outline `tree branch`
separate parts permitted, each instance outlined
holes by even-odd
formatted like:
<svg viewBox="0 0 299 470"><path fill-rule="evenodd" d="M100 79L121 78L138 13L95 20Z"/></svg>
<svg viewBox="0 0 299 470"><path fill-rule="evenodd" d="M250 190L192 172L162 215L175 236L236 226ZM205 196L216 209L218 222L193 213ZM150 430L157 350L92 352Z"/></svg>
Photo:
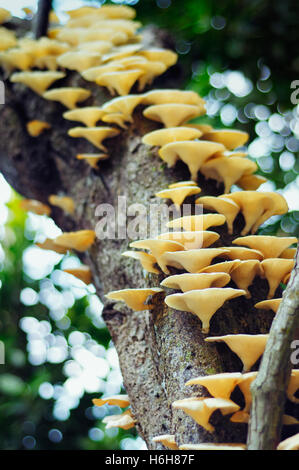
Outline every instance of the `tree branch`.
<svg viewBox="0 0 299 470"><path fill-rule="evenodd" d="M34 33L35 38L38 39L43 36L46 36L48 27L49 19L49 14L51 10L52 4L52 0L39 0L38 5L38 10L36 16L33 23Z"/></svg>
<svg viewBox="0 0 299 470"><path fill-rule="evenodd" d="M288 285L283 295L283 299L271 327L269 337L258 374L256 379L251 386L253 401L251 411L247 442L249 450L275 450L280 439L284 409L284 405L286 401L286 390L290 376L291 368L292 365L290 360L291 350L291 343L294 338L296 330L299 325L299 250L298 247L295 259L295 265Z"/></svg>

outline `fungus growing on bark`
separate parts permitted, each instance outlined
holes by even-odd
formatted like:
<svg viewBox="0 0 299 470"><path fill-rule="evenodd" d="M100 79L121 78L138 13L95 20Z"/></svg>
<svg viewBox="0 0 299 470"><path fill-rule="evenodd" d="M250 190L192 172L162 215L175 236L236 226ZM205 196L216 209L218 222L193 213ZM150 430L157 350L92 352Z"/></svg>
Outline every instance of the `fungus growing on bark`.
<svg viewBox="0 0 299 470"><path fill-rule="evenodd" d="M153 62L145 61L147 62L142 62L138 64L136 64L136 68L141 69L143 73L138 79L138 91L142 91L145 87L147 84L151 85L154 79L165 72L167 68L162 62Z"/></svg>
<svg viewBox="0 0 299 470"><path fill-rule="evenodd" d="M70 109L74 109L78 102L84 101L91 96L91 91L83 88L77 87L60 87L62 88L52 89L47 91L42 95L45 99L53 101L57 101L65 106Z"/></svg>
<svg viewBox="0 0 299 470"><path fill-rule="evenodd" d="M268 295L267 299L271 299L275 294L275 292L281 282L282 282L286 275L292 271L294 264L294 260L278 258L269 258L261 262L262 276L268 281L269 289Z"/></svg>
<svg viewBox="0 0 299 470"><path fill-rule="evenodd" d="M67 213L72 215L74 213L75 209L75 205L74 200L70 197L66 196L50 195L48 199L50 203L51 204L60 208Z"/></svg>
<svg viewBox="0 0 299 470"><path fill-rule="evenodd" d="M167 240L149 239L144 240L138 240L131 243L130 247L150 250L160 268L165 274L169 274L169 270L167 268L167 264L165 261L163 256L165 252L173 252L181 250L184 250L184 246L180 243L173 241Z"/></svg>
<svg viewBox="0 0 299 470"><path fill-rule="evenodd" d="M153 442L162 444L166 447L172 450L178 450L179 448L176 443L175 440L175 435L171 435L167 434L168 435L163 435L155 436L152 440Z"/></svg>
<svg viewBox="0 0 299 470"><path fill-rule="evenodd" d="M197 106L202 108L203 113L205 112L204 105L204 101L198 94L193 91L188 91L169 89L156 89L147 92L143 94L143 98L142 103L145 105L156 105L177 103L178 104L185 104Z"/></svg>
<svg viewBox="0 0 299 470"><path fill-rule="evenodd" d="M139 261L144 269L148 272L156 274L160 274L160 271L156 268L155 267L156 262L157 264L156 258L152 255L151 254L139 251L126 251L122 253L122 256L130 257Z"/></svg>
<svg viewBox="0 0 299 470"><path fill-rule="evenodd" d="M214 432L215 428L209 423L209 419L215 410L219 409L224 416L235 412L240 408L237 404L230 400L219 398L202 398L192 397L186 399L178 400L172 403L172 407L176 409L180 409L193 418L199 425L203 427L210 432Z"/></svg>
<svg viewBox="0 0 299 470"><path fill-rule="evenodd" d="M210 210L214 210L221 214L225 217L229 234L233 234L233 223L239 211L239 206L235 202L228 199L223 198L221 199L217 197L209 196L204 196L195 200L196 204L202 204L204 208Z"/></svg>
<svg viewBox="0 0 299 470"><path fill-rule="evenodd" d="M12 48L7 50L6 50L0 54L0 64L6 68L9 72L14 69L19 69L23 71L27 71L33 66L34 60L33 55L28 52L20 48Z"/></svg>
<svg viewBox="0 0 299 470"><path fill-rule="evenodd" d="M223 272L229 274L241 263L241 260L235 259L237 260L227 261L210 265L205 267L198 272L202 273L214 273L218 272L222 273Z"/></svg>
<svg viewBox="0 0 299 470"><path fill-rule="evenodd" d="M296 434L280 442L278 446L277 445L277 450L289 450L293 451L295 450L299 450L299 433Z"/></svg>
<svg viewBox="0 0 299 470"><path fill-rule="evenodd" d="M257 235L248 236L242 237L236 239L231 243L239 245L244 245L259 251L263 254L264 258L276 258L280 256L286 248L295 243L297 243L297 237L285 237L269 236Z"/></svg>
<svg viewBox="0 0 299 470"><path fill-rule="evenodd" d="M247 141L249 137L248 133L239 130L231 129L213 129L204 134L203 139L221 143L229 150L232 150L240 146L243 146Z"/></svg>
<svg viewBox="0 0 299 470"><path fill-rule="evenodd" d="M131 69L133 70L128 70L111 72L105 73L101 75L97 78L97 84L107 87L112 96L116 92L120 95L128 95L135 82L142 76L144 72L139 69Z"/></svg>
<svg viewBox="0 0 299 470"><path fill-rule="evenodd" d="M141 288L139 289L125 289L114 291L109 292L106 296L109 300L113 300L125 302L127 306L133 310L137 311L148 310L152 309L155 306L151 304L145 304L145 302L149 296L152 296L158 293L163 292L163 289L159 288Z"/></svg>
<svg viewBox="0 0 299 470"><path fill-rule="evenodd" d="M183 273L185 274L174 275L167 277L161 282L161 286L176 289L178 289L184 292L215 287L221 288L228 284L230 280L230 276L225 273Z"/></svg>
<svg viewBox="0 0 299 470"><path fill-rule="evenodd" d="M92 67L99 66L102 62L100 53L94 51L84 50L68 51L60 55L57 59L57 64L62 67L70 70L74 70L80 73Z"/></svg>
<svg viewBox="0 0 299 470"><path fill-rule="evenodd" d="M34 213L38 215L45 215L49 216L51 212L51 210L49 206L37 200L33 199L22 199L20 202L20 206L24 211L28 211Z"/></svg>
<svg viewBox="0 0 299 470"><path fill-rule="evenodd" d="M102 40L96 40L98 41L94 41L86 42L78 44L77 49L81 51L87 51L96 52L100 54L104 54L108 52L112 48L112 44L110 41Z"/></svg>
<svg viewBox="0 0 299 470"><path fill-rule="evenodd" d="M167 163L168 167L173 167L179 158L188 166L192 180L196 181L198 172L204 163L217 152L222 150L225 148L221 144L204 141L187 141L172 142L162 147L159 151L159 155L163 161Z"/></svg>
<svg viewBox="0 0 299 470"><path fill-rule="evenodd" d="M197 183L195 181L189 180L187 181L181 181L173 183L169 185L168 184L168 188L172 189L173 188L177 188L187 186L197 186Z"/></svg>
<svg viewBox="0 0 299 470"><path fill-rule="evenodd" d="M94 106L89 107L83 107L75 109L70 110L63 113L63 117L68 120L81 122L88 127L95 127L97 122L105 115L105 111L102 108Z"/></svg>
<svg viewBox="0 0 299 470"><path fill-rule="evenodd" d="M290 401L294 403L299 404L299 398L296 398L295 395L298 390L299 386L299 369L292 369L289 382L287 389L287 396Z"/></svg>
<svg viewBox="0 0 299 470"><path fill-rule="evenodd" d="M230 275L232 279L239 289L244 289L246 292L246 297L249 298L251 297L248 287L252 284L255 277L261 275L261 269L259 260L250 259L252 260L240 260L240 263L231 271Z"/></svg>
<svg viewBox="0 0 299 470"><path fill-rule="evenodd" d="M233 391L236 386L242 379L242 374L237 372L235 373L221 373L214 375L210 375L198 377L190 380L185 383L186 386L193 385L201 385L205 387L213 397L218 398L229 399Z"/></svg>
<svg viewBox="0 0 299 470"><path fill-rule="evenodd" d="M147 145L156 146L161 147L170 143L178 141L182 141L198 139L202 134L201 132L196 129L180 126L182 127L170 127L153 131L147 134L142 138L142 142Z"/></svg>
<svg viewBox="0 0 299 470"><path fill-rule="evenodd" d="M281 258L290 259L294 259L297 249L295 248L287 248L281 253L279 257Z"/></svg>
<svg viewBox="0 0 299 470"><path fill-rule="evenodd" d="M180 207L186 198L193 195L198 194L202 191L201 190L198 186L190 185L192 186L182 186L165 189L155 193L155 196L160 198L171 199L172 201L179 210Z"/></svg>
<svg viewBox="0 0 299 470"><path fill-rule="evenodd" d="M92 401L95 406L102 406L106 404L113 406L118 406L122 408L124 408L130 405L130 401L128 395L123 394L125 395L115 395L103 398L97 399L93 399Z"/></svg>
<svg viewBox="0 0 299 470"><path fill-rule="evenodd" d="M202 230L206 230L213 226L223 225L226 221L225 216L218 214L198 214L200 215L185 216L178 218L174 219L166 224L167 227L177 229L183 229L189 231Z"/></svg>
<svg viewBox="0 0 299 470"><path fill-rule="evenodd" d="M13 31L11 31L4 27L0 27L0 51L5 51L16 46L17 44L17 39Z"/></svg>
<svg viewBox="0 0 299 470"><path fill-rule="evenodd" d="M55 238L55 243L60 246L62 246L68 249L74 249L81 252L85 251L90 248L90 246L94 243L96 235L93 230L81 230L74 232L67 232L62 234Z"/></svg>
<svg viewBox="0 0 299 470"><path fill-rule="evenodd" d="M79 160L83 160L87 162L92 168L97 169L98 169L98 162L102 160L105 160L110 157L108 156L110 155L97 153L98 154L77 154L76 157Z"/></svg>
<svg viewBox="0 0 299 470"><path fill-rule="evenodd" d="M197 290L188 291L184 293L172 294L165 297L165 303L170 307L178 310L187 311L197 316L202 321L202 333L209 333L210 320L216 312L226 301L246 294L244 290L229 288L213 288L215 287Z"/></svg>
<svg viewBox="0 0 299 470"><path fill-rule="evenodd" d="M11 13L7 10L3 8L0 8L0 24L2 24L10 20L11 18Z"/></svg>
<svg viewBox="0 0 299 470"><path fill-rule="evenodd" d="M31 137L38 137L44 130L52 128L50 127L52 126L48 123L44 121L36 120L32 120L26 124L26 128L28 133Z"/></svg>
<svg viewBox="0 0 299 470"><path fill-rule="evenodd" d="M232 422L236 422L247 423L249 419L249 415L252 401L252 396L251 392L250 387L252 383L255 379L257 375L257 372L248 372L242 375L238 385L243 395L245 403L244 408L241 410L236 412L230 419Z"/></svg>
<svg viewBox="0 0 299 470"><path fill-rule="evenodd" d="M167 251L161 256L165 264L174 267L178 269L184 269L190 273L196 273L206 267L210 265L211 261L216 257L224 255L228 252L225 248L207 248L203 249L197 249L185 251L181 251L171 252ZM168 274L168 271L165 273Z"/></svg>
<svg viewBox="0 0 299 470"><path fill-rule="evenodd" d="M205 450L213 450L211 451L218 450L223 451L223 450L227 451L234 450L246 450L246 445L241 443L201 443L199 444L183 444L179 446L179 450L200 450L198 451Z"/></svg>
<svg viewBox="0 0 299 470"><path fill-rule="evenodd" d="M132 114L137 106L141 103L142 99L142 95L127 95L129 96L118 97L111 100L107 102L102 106L102 110L106 113L110 113L115 114L121 113L123 115L124 121L133 122Z"/></svg>
<svg viewBox="0 0 299 470"><path fill-rule="evenodd" d="M127 410L121 414L117 415L109 415L104 417L102 421L106 425L106 429L117 427L127 430L132 428L135 427L136 422L133 417L132 413L130 409Z"/></svg>
<svg viewBox="0 0 299 470"><path fill-rule="evenodd" d="M243 364L243 372L248 372L255 363L263 353L266 345L267 340L269 335L263 334L252 335L248 334L234 334L232 335L209 337L204 340L210 342L225 342L230 349L239 357Z"/></svg>
<svg viewBox="0 0 299 470"><path fill-rule="evenodd" d="M240 247L233 247L227 246L229 247L225 247L228 251L229 253L224 257L227 257L232 260L236 259L243 260L254 260L252 259L259 260L263 260L263 255L260 251L248 248Z"/></svg>
<svg viewBox="0 0 299 470"><path fill-rule="evenodd" d="M157 61L161 62L168 68L175 64L177 61L178 57L177 53L173 52L172 50L159 48L149 48L151 49L147 49L139 51L139 54L143 56L150 61Z"/></svg>
<svg viewBox="0 0 299 470"><path fill-rule="evenodd" d="M208 247L217 241L220 237L218 233L210 231L179 231L177 232L169 232L163 233L157 236L157 239L166 240L170 240L178 242L182 244L185 249L189 249L204 248Z"/></svg>
<svg viewBox="0 0 299 470"><path fill-rule="evenodd" d="M142 46L139 44L125 44L127 45L120 46L113 49L108 53L104 54L102 57L102 62L104 63L111 62L115 62L127 57L131 56L136 57L134 54L141 49Z"/></svg>
<svg viewBox="0 0 299 470"><path fill-rule="evenodd" d="M68 131L68 135L75 138L83 138L87 140L91 143L96 147L105 152L107 151L106 147L102 144L103 140L114 137L118 135L120 131L114 128L110 127L76 127L72 128Z"/></svg>
<svg viewBox="0 0 299 470"><path fill-rule="evenodd" d="M249 175L244 175L235 183L244 190L257 190L261 185L267 181L267 179L260 175L251 174Z"/></svg>
<svg viewBox="0 0 299 470"><path fill-rule="evenodd" d="M156 121L162 123L165 127L169 128L179 126L185 123L189 120L199 116L202 114L201 108L195 105L192 105L180 103L164 103L166 104L153 105L149 106L143 111L143 115L148 119Z"/></svg>
<svg viewBox="0 0 299 470"><path fill-rule="evenodd" d="M82 281L86 284L88 285L89 284L92 282L92 277L91 272L89 266L83 265L80 266L76 268L72 268L64 269L63 271L74 276Z"/></svg>
<svg viewBox="0 0 299 470"><path fill-rule="evenodd" d="M255 304L254 307L260 309L266 310L270 309L277 313L277 311L281 302L282 298L278 298L276 299L272 299L261 301Z"/></svg>

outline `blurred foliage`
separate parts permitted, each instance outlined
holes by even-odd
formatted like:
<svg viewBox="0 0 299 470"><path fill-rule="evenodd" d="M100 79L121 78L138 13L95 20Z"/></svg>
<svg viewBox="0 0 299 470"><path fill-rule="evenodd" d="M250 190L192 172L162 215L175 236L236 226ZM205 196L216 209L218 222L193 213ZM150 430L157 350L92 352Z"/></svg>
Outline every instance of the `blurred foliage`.
<svg viewBox="0 0 299 470"><path fill-rule="evenodd" d="M1 214L4 209L0 204L1 233L0 268L0 340L5 344L6 364L1 366L0 387L0 445L2 449L104 449L133 448L142 443L135 440L136 431L105 431L101 420L105 414L121 411L115 407L93 408L91 399L102 392L119 393L121 389L121 379L113 359L113 350L108 333L100 319L100 307L91 288L72 286L63 278L61 269L69 262L68 256L55 258L45 276L31 276L27 258L32 256L31 270L43 262L31 249L39 230L37 220L26 216L19 208L19 197L14 193L8 204L9 210L2 222ZM299 213L298 110L290 101L290 83L299 77L299 59L297 53L299 3L294 1L274 2L263 0L224 0L220 2L209 0L130 0L124 2L136 8L138 20L145 24L151 23L168 30L172 36L184 74L184 87L193 89L206 98L208 113L201 121L211 123L214 127L223 126L235 127L248 131L250 135L249 156L257 161L260 173L268 178L267 190L282 190L292 203L290 212L286 216L274 218L262 229L262 233L299 234ZM102 377L94 376L84 368L84 354L90 354L103 365ZM55 5L63 9L63 2L56 0ZM86 386L80 389L79 377ZM40 357L37 351L44 351Z"/></svg>

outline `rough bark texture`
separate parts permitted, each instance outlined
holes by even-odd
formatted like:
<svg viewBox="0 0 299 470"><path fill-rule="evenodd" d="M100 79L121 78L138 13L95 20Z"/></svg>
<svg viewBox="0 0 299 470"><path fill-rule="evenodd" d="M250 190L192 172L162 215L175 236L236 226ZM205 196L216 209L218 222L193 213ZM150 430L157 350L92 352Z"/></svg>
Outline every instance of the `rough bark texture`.
<svg viewBox="0 0 299 470"><path fill-rule="evenodd" d="M252 385L253 401L251 410L250 421L248 436L248 450L272 450L276 448L280 440L282 425L282 418L284 410L284 405L286 401L286 390L289 379L292 366L291 359L291 344L295 336L296 330L299 325L299 252L297 248L294 269L287 287L283 295L283 301L280 306L271 327L270 333L257 378Z"/></svg>
<svg viewBox="0 0 299 470"><path fill-rule="evenodd" d="M118 352L125 387L130 398L139 433L145 440L149 448L163 448L150 440L158 434L174 433L178 443L211 441L220 442L245 442L247 426L243 424L233 424L216 411L210 420L217 430L212 434L207 432L181 411L171 410L171 402L193 395L208 395L203 387L185 387L184 383L192 377L225 371L240 371L242 367L238 358L223 344L206 343L200 329L200 321L192 314L170 309L163 302L163 295L157 295L154 300L155 308L149 312L133 312L120 303L111 305L104 296L108 291L131 287L159 286L162 276L146 275L136 261L121 256L122 252L128 249L129 239L99 240L81 259L91 267L97 292L105 304L103 315ZM76 212L71 218L58 209L53 207L52 217L63 230L94 229L99 220L95 214L96 207L103 202L117 206L117 196L126 196L127 206L136 202L148 208L150 203L159 203L154 193L175 181L189 179L189 174L185 165L180 163L173 169L167 169L157 155L156 149L150 150L141 143L141 137L147 132L155 128L155 124L144 119L139 108L134 114L134 123L117 137L107 141L110 159L102 163L98 172L75 158L76 153L93 152L94 148L82 139L73 139L67 136L67 130L74 125L62 118L63 107L56 103L45 101L23 86L6 82L6 105L0 108L0 170L17 191L27 197L47 202L50 194L64 194L73 198L76 204ZM268 333L273 313L256 310L253 306L257 301L265 299L267 286L265 281L258 280L251 289L252 298L248 300L241 297L226 303L212 319L209 336L237 333ZM76 74L70 74L61 84L71 84L91 88L93 95L84 105L100 105L110 97L104 89L91 85ZM26 133L25 123L33 119L43 119L52 125L51 129L37 138L32 138ZM223 239L218 244L230 245L232 239L238 236L244 222L241 216L236 220L234 236L228 236L225 227L219 229ZM161 82L154 85L172 87L180 75L179 69L174 67ZM220 194L223 189L208 181L200 179L199 184L202 188L202 194ZM242 395L236 391L233 397L242 405Z"/></svg>

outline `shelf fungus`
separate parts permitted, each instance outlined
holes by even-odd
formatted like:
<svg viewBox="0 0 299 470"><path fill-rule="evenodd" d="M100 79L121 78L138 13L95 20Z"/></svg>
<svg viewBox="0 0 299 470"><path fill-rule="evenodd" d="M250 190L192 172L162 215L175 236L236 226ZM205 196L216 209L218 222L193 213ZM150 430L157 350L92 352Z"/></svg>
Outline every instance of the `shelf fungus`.
<svg viewBox="0 0 299 470"><path fill-rule="evenodd" d="M231 129L213 129L204 134L203 139L221 143L229 150L232 150L236 148L244 145L247 141L249 137L248 133L239 130Z"/></svg>
<svg viewBox="0 0 299 470"><path fill-rule="evenodd" d="M210 227L222 225L227 221L224 215L218 214L200 214L198 215L185 216L178 218L174 219L165 225L169 228L178 229L182 229L187 231L208 230Z"/></svg>
<svg viewBox="0 0 299 470"><path fill-rule="evenodd" d="M111 95L115 95L117 93L123 96L128 95L131 89L137 80L145 73L141 70L136 68L136 69L127 70L110 72L100 75L97 79L97 84L103 86L107 87Z"/></svg>
<svg viewBox="0 0 299 470"><path fill-rule="evenodd" d="M182 244L187 251L189 249L204 248L208 247L213 244L218 240L220 236L218 233L210 231L176 231L171 232L166 232L161 234L157 236L157 239L166 240L170 240L178 242Z"/></svg>
<svg viewBox="0 0 299 470"><path fill-rule="evenodd" d="M140 251L126 251L122 253L122 256L129 257L139 261L144 269L148 272L156 274L160 274L160 272L155 266L157 262L155 257L151 254Z"/></svg>
<svg viewBox="0 0 299 470"><path fill-rule="evenodd" d="M185 251L178 251L174 252L166 251L162 256L163 261L166 265L174 267L178 269L184 269L190 273L196 273L206 267L210 265L213 259L217 257L222 256L229 252L224 248L206 248L204 249L197 249Z"/></svg>
<svg viewBox="0 0 299 470"><path fill-rule="evenodd" d="M282 299L283 298L278 298L276 299L270 299L262 301L259 302L254 305L255 308L266 310L273 310L276 314Z"/></svg>
<svg viewBox="0 0 299 470"><path fill-rule="evenodd" d="M225 399L221 398L202 398L192 397L185 399L179 400L172 403L172 408L183 410L187 414L193 418L197 423L211 433L215 431L215 428L209 422L210 417L216 410L220 410L223 416L236 412L240 408L237 404L230 400Z"/></svg>
<svg viewBox="0 0 299 470"><path fill-rule="evenodd" d="M296 434L280 442L278 446L277 445L277 450L281 451L282 450L289 450L293 451L295 450L299 450L299 433Z"/></svg>
<svg viewBox="0 0 299 470"><path fill-rule="evenodd" d="M143 240L138 240L131 243L130 247L134 248L138 248L145 249L149 250L156 260L157 263L161 269L165 274L169 274L169 270L167 268L167 264L165 261L163 256L165 252L169 253L170 252L174 252L184 250L184 246L181 243L169 240L147 239Z"/></svg>
<svg viewBox="0 0 299 470"><path fill-rule="evenodd" d="M59 254L66 254L68 251L68 249L62 246L57 244L55 241L55 239L51 239L47 238L42 242L36 243L36 246L44 250L50 250L55 252Z"/></svg>
<svg viewBox="0 0 299 470"><path fill-rule="evenodd" d="M50 195L48 199L50 204L54 206L58 207L68 214L72 215L75 211L75 205L74 201L71 197L65 196L54 195Z"/></svg>
<svg viewBox="0 0 299 470"><path fill-rule="evenodd" d="M257 190L263 183L268 182L266 178L260 175L252 174L248 174L250 175L243 175L236 183L238 186L244 190Z"/></svg>
<svg viewBox="0 0 299 470"><path fill-rule="evenodd" d="M64 273L65 272L72 275L77 278L83 282L88 285L89 284L92 282L92 277L91 272L89 267L85 265L82 265L76 268L72 268L64 269Z"/></svg>
<svg viewBox="0 0 299 470"><path fill-rule="evenodd" d="M132 413L130 409L127 410L121 414L117 415L109 415L104 417L102 421L106 425L106 429L117 427L127 430L132 428L135 427L136 422L133 417Z"/></svg>
<svg viewBox="0 0 299 470"><path fill-rule="evenodd" d="M205 177L207 179L213 179L220 183L224 183L224 193L228 194L233 184L236 184L239 179L244 175L253 174L258 168L256 163L248 159L239 157L218 156L211 159L206 162L201 166L200 171Z"/></svg>
<svg viewBox="0 0 299 470"><path fill-rule="evenodd" d="M279 257L281 258L290 259L294 259L297 249L298 248L287 248L281 253Z"/></svg>
<svg viewBox="0 0 299 470"><path fill-rule="evenodd" d="M37 137L43 133L46 130L51 128L51 125L48 123L44 121L36 120L31 120L33 121L29 121L26 125L26 127L28 134L32 137Z"/></svg>
<svg viewBox="0 0 299 470"><path fill-rule="evenodd" d="M0 25L0 51L5 51L16 46L17 44L17 40L16 36L14 32L7 29L8 28L2 27Z"/></svg>
<svg viewBox="0 0 299 470"><path fill-rule="evenodd" d="M244 398L245 404L242 410L236 412L230 419L233 422L244 423L248 423L249 419L250 410L252 401L252 396L250 388L251 384L255 380L257 376L257 372L248 372L241 375L241 378L238 384L238 386L242 393Z"/></svg>
<svg viewBox="0 0 299 470"><path fill-rule="evenodd" d="M114 395L112 396L106 397L98 399L93 399L92 401L95 406L102 406L106 404L113 406L118 406L121 408L125 408L130 405L130 401L128 395Z"/></svg>
<svg viewBox="0 0 299 470"><path fill-rule="evenodd" d="M221 199L217 197L211 196L204 196L196 199L196 204L203 205L203 208L209 210L214 210L225 217L229 234L233 234L233 223L240 209L238 205L233 201L223 198Z"/></svg>
<svg viewBox="0 0 299 470"><path fill-rule="evenodd" d="M165 297L165 303L172 308L183 311L187 311L197 316L202 321L202 333L209 333L210 321L211 319L218 309L221 308L226 301L246 294L244 290L229 288L207 288L205 289L188 291L184 293L172 294Z"/></svg>
<svg viewBox="0 0 299 470"><path fill-rule="evenodd" d="M242 379L242 374L238 372L234 373L221 373L213 375L209 375L195 378L190 380L185 383L186 386L193 385L201 385L205 387L208 391L214 398L218 398L229 399L233 391Z"/></svg>
<svg viewBox="0 0 299 470"><path fill-rule="evenodd" d="M173 103L168 103L148 106L143 112L143 115L148 119L156 121L163 124L165 127L169 128L178 126L182 125L188 121L203 114L202 110L199 106L172 102Z"/></svg>
<svg viewBox="0 0 299 470"><path fill-rule="evenodd" d="M162 147L159 151L160 158L167 163L168 167L173 167L179 159L187 165L191 175L191 180L197 181L197 175L202 165L218 151L222 151L224 148L221 144L205 141L186 141L181 141L170 143Z"/></svg>
<svg viewBox="0 0 299 470"><path fill-rule="evenodd" d="M291 272L294 266L295 261L290 259L276 258L269 258L265 260L261 261L262 277L268 281L269 288L268 297L266 298L270 299L274 297L276 290L281 282L285 279L285 276Z"/></svg>
<svg viewBox="0 0 299 470"><path fill-rule="evenodd" d="M45 215L49 216L51 212L51 210L49 206L37 200L33 199L24 199L20 201L20 206L24 211L28 211L34 213L38 215Z"/></svg>
<svg viewBox="0 0 299 470"><path fill-rule="evenodd" d="M68 135L75 138L83 138L87 140L96 147L103 151L107 151L106 147L102 144L103 140L114 137L118 135L120 131L114 128L110 127L76 127L72 128L68 131Z"/></svg>
<svg viewBox="0 0 299 470"><path fill-rule="evenodd" d="M231 274L231 273L235 268L241 264L241 260L235 259L237 260L227 261L210 265L205 267L198 272L200 273L224 273Z"/></svg>
<svg viewBox="0 0 299 470"><path fill-rule="evenodd" d="M284 250L288 248L291 244L297 243L297 237L287 237L269 236L257 235L253 235L249 236L241 237L236 239L231 243L239 245L244 245L256 250L262 252L264 258L276 258L280 257Z"/></svg>
<svg viewBox="0 0 299 470"><path fill-rule="evenodd" d="M87 163L94 169L98 169L98 162L109 158L109 155L107 154L101 153L91 154L87 153L89 154L77 154L76 157L79 160L83 160Z"/></svg>
<svg viewBox="0 0 299 470"><path fill-rule="evenodd" d="M161 282L162 286L174 289L178 289L184 292L194 290L205 289L213 287L217 287L219 288L223 287L230 282L230 276L225 273L184 273L183 274L173 275L166 278Z"/></svg>
<svg viewBox="0 0 299 470"><path fill-rule="evenodd" d="M229 348L239 357L243 364L243 372L248 372L260 357L263 353L265 348L268 337L268 335L262 334L253 335L247 334L236 334L232 335L220 336L206 338L205 341L210 342L222 342L226 343Z"/></svg>
<svg viewBox="0 0 299 470"><path fill-rule="evenodd" d="M187 197L195 195L200 193L202 189L197 186L192 185L190 186L185 186L169 188L155 193L155 196L161 198L170 199L175 205L178 210L182 204Z"/></svg>
<svg viewBox="0 0 299 470"><path fill-rule="evenodd" d="M294 403L299 404L299 399L295 395L299 388L299 370L297 369L292 369L289 382L287 389L287 396L290 401Z"/></svg>
<svg viewBox="0 0 299 470"><path fill-rule="evenodd" d="M242 237L251 231L252 235L257 231L258 227L271 217L274 215L282 215L288 211L288 206L284 197L278 193L272 192L241 191L240 191L219 196L217 197L221 199L223 198L232 200L238 205L245 219L245 225L241 233Z"/></svg>
<svg viewBox="0 0 299 470"><path fill-rule="evenodd" d="M133 118L132 115L136 107L141 103L142 99L142 95L129 95L127 96L123 96L115 98L107 102L102 106L102 110L106 113L113 114L121 114L125 122L133 122Z"/></svg>
<svg viewBox="0 0 299 470"><path fill-rule="evenodd" d="M58 245L70 250L73 249L82 252L88 250L94 242L96 235L93 230L80 230L75 232L67 232L62 234L55 238L55 243Z"/></svg>
<svg viewBox="0 0 299 470"><path fill-rule="evenodd" d="M172 89L156 89L147 92L143 94L143 98L142 103L145 105L152 105L171 104L175 103L179 104L183 104L197 106L202 108L203 113L205 112L204 105L205 101L194 91L188 91Z"/></svg>
<svg viewBox="0 0 299 470"><path fill-rule="evenodd" d="M228 246L224 248L228 249L228 254L224 257L227 257L232 260L236 259L243 260L254 260L252 259L259 260L263 260L263 255L259 250L249 249L251 248L237 247L232 247Z"/></svg>
<svg viewBox="0 0 299 470"><path fill-rule="evenodd" d="M142 139L142 143L152 146L156 146L161 147L170 143L180 141L192 140L200 138L202 134L202 132L196 129L191 128L182 126L180 127L170 127L153 131L145 135Z"/></svg>
<svg viewBox="0 0 299 470"><path fill-rule="evenodd" d="M48 100L55 101L59 102L69 109L74 109L78 102L84 101L91 96L91 91L83 88L77 87L60 87L62 88L57 88L46 91L42 96Z"/></svg>
<svg viewBox="0 0 299 470"><path fill-rule="evenodd" d="M74 70L80 73L92 67L99 66L102 62L100 53L94 51L84 50L72 50L60 55L57 59L57 63L60 67L65 68L70 70Z"/></svg>
<svg viewBox="0 0 299 470"><path fill-rule="evenodd" d="M187 181L181 181L173 183L172 182L169 186L168 184L168 188L172 189L173 188L178 188L188 186L197 186L197 183L195 181L189 180L185 180Z"/></svg>
<svg viewBox="0 0 299 470"><path fill-rule="evenodd" d="M98 121L105 115L105 111L100 107L94 106L89 107L82 107L77 109L73 109L65 112L63 115L64 119L80 122L84 124L88 127L95 127Z"/></svg>
<svg viewBox="0 0 299 470"><path fill-rule="evenodd" d="M56 71L26 71L22 72L18 72L11 75L10 81L14 83L21 83L25 85L31 89L39 95L43 95L46 91L54 82L63 78L66 76L65 73Z"/></svg>
<svg viewBox="0 0 299 470"><path fill-rule="evenodd" d="M14 69L18 69L23 71L27 71L33 66L34 60L33 56L28 52L20 48L12 48L0 53L0 64L6 68L10 72Z"/></svg>
<svg viewBox="0 0 299 470"><path fill-rule="evenodd" d="M176 63L178 58L178 54L172 51L172 50L160 48L148 48L150 49L140 50L139 54L143 56L150 61L158 61L163 63L167 68L172 66Z"/></svg>
<svg viewBox="0 0 299 470"><path fill-rule="evenodd" d="M148 310L152 309L155 306L151 304L145 304L145 302L149 296L152 296L158 293L163 292L163 289L159 288L142 288L138 289L124 289L116 291L111 291L105 296L110 300L120 301L125 302L127 306L133 310L137 311Z"/></svg>
<svg viewBox="0 0 299 470"><path fill-rule="evenodd" d="M246 297L248 298L252 297L247 287L251 286L256 276L261 276L261 269L259 260L240 260L240 263L231 271L230 275L232 280L236 285L240 289L246 290Z"/></svg>
<svg viewBox="0 0 299 470"><path fill-rule="evenodd" d="M168 435L161 435L153 437L152 441L156 443L160 443L169 449L174 450L178 450L179 448L175 440L175 435L170 435L166 434Z"/></svg>
<svg viewBox="0 0 299 470"><path fill-rule="evenodd" d="M7 10L3 8L0 8L0 24L2 24L8 22L11 18L11 13Z"/></svg>

